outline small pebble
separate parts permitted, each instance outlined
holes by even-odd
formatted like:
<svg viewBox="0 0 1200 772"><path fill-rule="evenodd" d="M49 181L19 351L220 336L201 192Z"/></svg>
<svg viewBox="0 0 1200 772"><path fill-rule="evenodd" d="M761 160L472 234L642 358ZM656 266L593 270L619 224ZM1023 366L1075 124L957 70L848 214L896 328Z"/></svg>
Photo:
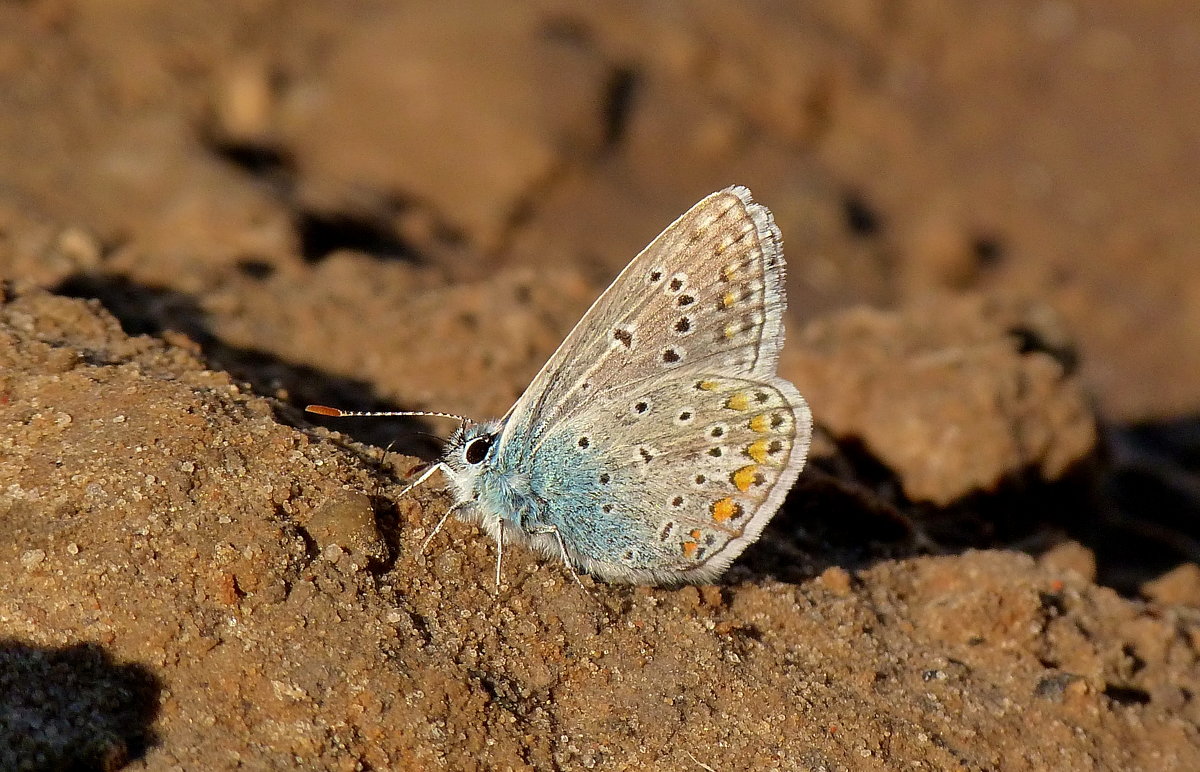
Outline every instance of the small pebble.
<svg viewBox="0 0 1200 772"><path fill-rule="evenodd" d="M1180 605L1200 607L1200 566L1194 563L1188 562L1181 564L1151 581L1144 583L1141 588L1142 595L1153 601L1166 605Z"/></svg>
<svg viewBox="0 0 1200 772"><path fill-rule="evenodd" d="M824 570L820 576L820 581L830 592L839 597L844 597L851 593L851 578L849 574L844 568L833 566Z"/></svg>
<svg viewBox="0 0 1200 772"><path fill-rule="evenodd" d="M327 550L330 545L337 545L351 552L357 552L374 559L381 559L386 553L386 546L377 528L374 510L368 497L360 493L342 490L318 508L307 525L309 532L321 547Z"/></svg>

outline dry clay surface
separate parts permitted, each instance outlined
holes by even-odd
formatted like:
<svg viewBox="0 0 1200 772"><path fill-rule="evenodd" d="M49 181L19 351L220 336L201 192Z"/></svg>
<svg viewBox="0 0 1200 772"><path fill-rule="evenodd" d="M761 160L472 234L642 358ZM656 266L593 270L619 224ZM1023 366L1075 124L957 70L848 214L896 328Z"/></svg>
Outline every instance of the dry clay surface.
<svg viewBox="0 0 1200 772"><path fill-rule="evenodd" d="M1199 140L1200 24L1192 2L839 2L385 3L30 0L0 10L0 769L997 769L1200 770L1200 310ZM480 418L502 415L605 283L656 233L703 194L744 183L776 214L788 261L789 332L780 370L810 401L818 426L809 465L774 522L717 585L675 589L577 585L559 564L511 549L494 588L495 546L476 528L452 519L423 553L418 547L452 502L438 484L398 495L445 424L308 420L301 405L449 410Z"/></svg>
<svg viewBox="0 0 1200 772"><path fill-rule="evenodd" d="M521 551L509 555L501 589L491 586L493 547L474 527L452 521L424 555L417 546L447 505L445 495L427 491L394 502L397 483L377 469L380 453L304 426L292 408L248 393L184 349L146 337L129 338L97 304L11 288L0 311L4 441L0 482L6 538L0 549L1 752L6 769L25 759L103 758L113 769L130 754L150 769L217 767L449 768L696 768L697 761L721 768L1187 768L1200 764L1196 733L1200 620L1194 608L1126 600L1091 582L1076 562L997 551L881 562L852 573L834 566L786 584L764 573L784 557L753 550L723 586L663 590L575 584L564 570ZM964 356L994 357L1033 381L1045 367L992 340ZM867 323L854 317L843 332L819 328L806 333L851 348ZM849 507L833 485L809 481L813 498ZM1056 464L1054 451L1029 457ZM787 541L781 528L763 541Z"/></svg>

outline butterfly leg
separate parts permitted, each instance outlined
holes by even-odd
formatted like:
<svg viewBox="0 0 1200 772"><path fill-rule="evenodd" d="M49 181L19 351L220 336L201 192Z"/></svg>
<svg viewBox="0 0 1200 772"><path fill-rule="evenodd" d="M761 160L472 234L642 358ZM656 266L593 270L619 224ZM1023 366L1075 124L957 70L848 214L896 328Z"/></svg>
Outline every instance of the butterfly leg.
<svg viewBox="0 0 1200 772"><path fill-rule="evenodd" d="M552 525L538 525L529 527L529 534L552 534L555 538L560 549L561 559L575 580L586 593L587 589L583 584L568 554L563 540L558 528Z"/></svg>
<svg viewBox="0 0 1200 772"><path fill-rule="evenodd" d="M397 498L401 498L418 486L424 482L437 471L445 469L445 465L441 462L439 462L431 465L421 473L415 481L409 484L398 494Z"/></svg>
<svg viewBox="0 0 1200 772"><path fill-rule="evenodd" d="M420 474L417 479L403 488L396 498L402 498L411 491L431 477L434 473L444 468L444 464L440 462L431 465ZM462 507L462 503L453 505L438 522L433 530L421 544L420 552L424 552L430 542L442 528L444 524L453 513Z"/></svg>
<svg viewBox="0 0 1200 772"><path fill-rule="evenodd" d="M495 571L495 585L498 591L501 585L501 571L504 541L504 526L502 522L497 531L497 555Z"/></svg>
<svg viewBox="0 0 1200 772"><path fill-rule="evenodd" d="M429 544L441 529L445 523L453 514L467 506L464 502L459 502L449 508L445 514L441 517L433 529L422 542L420 550L423 554Z"/></svg>

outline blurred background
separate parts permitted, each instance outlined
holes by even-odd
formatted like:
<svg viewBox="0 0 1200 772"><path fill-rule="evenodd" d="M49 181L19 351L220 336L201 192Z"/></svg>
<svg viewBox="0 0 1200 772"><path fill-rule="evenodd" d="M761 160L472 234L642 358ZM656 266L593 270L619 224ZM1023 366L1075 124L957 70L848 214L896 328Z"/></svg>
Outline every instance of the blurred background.
<svg viewBox="0 0 1200 772"><path fill-rule="evenodd" d="M774 211L785 238L792 331L854 308L939 310L952 298L980 298L1037 320L1021 345L1053 354L1100 421L1101 507L1118 527L1100 555L1134 550L1134 567L1108 575L1122 589L1200 555L1200 98L1200 13L1191 0L1131 4L1115 0L751 2L324 3L260 0L32 0L0 4L0 275L101 302L129 331L192 340L220 367L295 405L317 400L352 408L403 406L487 416L502 414L598 291L652 237L703 195L736 182ZM803 365L789 374L805 390ZM363 435L382 444L395 431Z"/></svg>

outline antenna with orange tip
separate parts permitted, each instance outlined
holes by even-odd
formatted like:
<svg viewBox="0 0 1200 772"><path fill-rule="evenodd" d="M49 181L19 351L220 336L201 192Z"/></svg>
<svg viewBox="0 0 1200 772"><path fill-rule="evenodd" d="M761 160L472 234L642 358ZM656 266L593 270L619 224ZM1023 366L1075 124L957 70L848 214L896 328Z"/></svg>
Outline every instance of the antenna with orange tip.
<svg viewBox="0 0 1200 772"><path fill-rule="evenodd" d="M328 406L315 404L306 406L305 411L316 414L331 417L397 417L410 416L439 417L453 419L465 424L469 419L460 415L442 412L428 411L347 411Z"/></svg>

